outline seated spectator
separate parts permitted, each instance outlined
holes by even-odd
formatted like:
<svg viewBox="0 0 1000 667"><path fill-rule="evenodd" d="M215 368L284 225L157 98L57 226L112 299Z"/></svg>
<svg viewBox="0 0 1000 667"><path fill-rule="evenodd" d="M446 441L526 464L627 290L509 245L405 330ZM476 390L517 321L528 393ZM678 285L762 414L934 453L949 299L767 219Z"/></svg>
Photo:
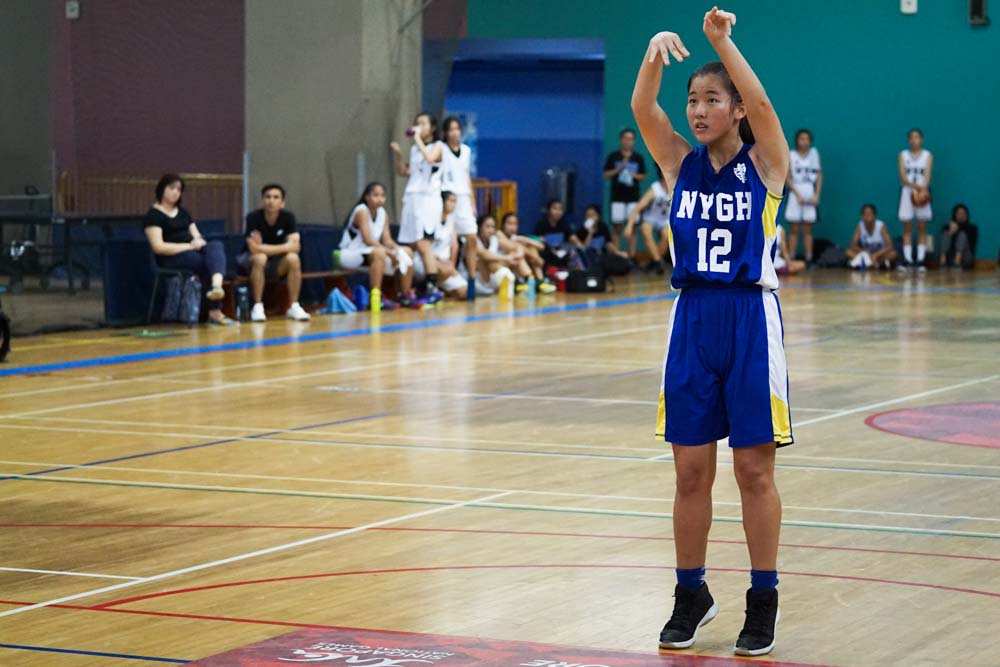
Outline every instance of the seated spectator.
<svg viewBox="0 0 1000 667"><path fill-rule="evenodd" d="M777 247L774 262L775 271L779 275L795 274L804 270L807 265L805 261L792 258L783 227L779 224L777 227Z"/></svg>
<svg viewBox="0 0 1000 667"><path fill-rule="evenodd" d="M552 199L547 203L545 215L536 226L535 235L544 241L544 248L542 252L542 257L546 265L562 268L568 268L575 264L582 264L574 251L584 249L583 243L575 235L571 226L564 218L564 205L559 199Z"/></svg>
<svg viewBox="0 0 1000 667"><path fill-rule="evenodd" d="M235 323L221 312L221 301L224 297L223 282L226 265L225 249L220 241L207 242L202 236L188 211L180 206L185 183L178 174L165 174L158 182L155 189L156 202L147 212L144 221L145 233L155 257L158 266L167 269L190 271L199 277L203 286L207 287L206 296L209 306L208 323L227 327Z"/></svg>
<svg viewBox="0 0 1000 667"><path fill-rule="evenodd" d="M295 216L285 209L285 190L280 184L272 183L261 188L262 207L246 215L245 233L247 250L237 258L238 269L241 275L249 275L254 303L251 313L251 321L262 322L267 320L262 300L265 282L287 278L287 287L291 303L285 318L307 322L311 317L299 304L302 276L300 253L301 237L297 230Z"/></svg>
<svg viewBox="0 0 1000 667"><path fill-rule="evenodd" d="M851 268L870 268L874 269L891 267L897 256L891 239L884 223L877 219L877 208L872 204L864 204L861 211L862 218L858 223L849 247L846 252Z"/></svg>
<svg viewBox="0 0 1000 667"><path fill-rule="evenodd" d="M646 271L655 270L658 275L664 275L667 267L665 258L669 252L669 226L671 206L671 198L661 171L657 165L659 177L644 194L636 207L629 215L624 234L630 242L634 237L634 225L641 215L642 222L640 228L644 243L651 256L651 263L642 269ZM654 232L659 232L660 238L657 243L654 238Z"/></svg>
<svg viewBox="0 0 1000 667"><path fill-rule="evenodd" d="M511 252L504 252L497 234L495 217L487 214L477 218L477 268L477 290L481 290L485 293L493 293L500 289L504 276L515 282L515 292L520 293L527 289L527 281L534 276L531 268L526 260L523 246L508 241Z"/></svg>
<svg viewBox="0 0 1000 667"><path fill-rule="evenodd" d="M626 272L630 267L628 253L622 250L612 242L613 236L611 227L602 221L600 209L597 204L590 204L585 210L583 224L576 230L575 235L583 247L582 253L588 267L597 266L604 267L607 262L605 258L610 255L620 258Z"/></svg>
<svg viewBox="0 0 1000 667"><path fill-rule="evenodd" d="M455 230L454 212L457 205L457 196L448 190L440 194L443 202L440 224L436 227L431 244L431 252L436 263L438 285L445 295L458 299L465 299L468 284L466 279L459 274L456 268L459 256L459 245ZM429 277L421 254L415 254L414 259L414 274L416 281L424 280Z"/></svg>
<svg viewBox="0 0 1000 667"><path fill-rule="evenodd" d="M975 268L976 248L978 237L978 227L970 222L969 212L967 207L963 204L957 204L953 209L949 223L943 227L940 239L940 246L941 250L940 265L954 268L969 269Z"/></svg>
<svg viewBox="0 0 1000 667"><path fill-rule="evenodd" d="M500 247L503 252L514 252L519 248L523 253L537 281L537 290L542 293L551 293L556 289L549 278L544 274L544 261L541 255L545 247L544 243L532 238L519 235L519 219L516 213L508 212L502 218L501 229L497 231L497 237L499 241Z"/></svg>
<svg viewBox="0 0 1000 667"><path fill-rule="evenodd" d="M424 302L418 299L413 289L413 258L411 249L400 246L392 239L386 211L384 207L386 197L385 188L381 183L373 182L367 184L358 203L348 217L338 251L339 265L347 270L359 270L367 265L369 272L369 282L373 295L378 289L380 296L383 276L398 276L402 306L419 309ZM382 310L391 310L400 305L381 295Z"/></svg>

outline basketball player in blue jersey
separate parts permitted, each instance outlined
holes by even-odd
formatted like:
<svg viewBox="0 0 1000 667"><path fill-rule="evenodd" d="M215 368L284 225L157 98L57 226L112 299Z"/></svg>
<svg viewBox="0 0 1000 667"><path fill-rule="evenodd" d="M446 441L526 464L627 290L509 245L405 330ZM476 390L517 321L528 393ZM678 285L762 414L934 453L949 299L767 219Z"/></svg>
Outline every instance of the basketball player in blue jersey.
<svg viewBox="0 0 1000 667"><path fill-rule="evenodd" d="M688 81L687 122L698 143L694 148L678 132L657 101L664 66L691 56L676 32L660 32L651 39L634 88L631 106L646 145L662 170L666 187L674 193L669 227L674 261L671 286L681 291L669 315L667 348L658 418L658 436L671 443L677 475L673 522L677 564L674 612L659 636L662 649L690 648L699 629L719 612L704 580L708 533L712 520L712 490L716 469L717 441L728 436L742 503L743 523L751 560L751 586L746 595L746 621L733 649L737 655L764 655L773 649L778 618L777 551L782 509L774 480L775 448L792 443L782 328L774 266L777 220L789 163L789 150L778 116L758 78L732 39L736 15L714 8L704 16L703 31L721 60L699 67Z"/></svg>

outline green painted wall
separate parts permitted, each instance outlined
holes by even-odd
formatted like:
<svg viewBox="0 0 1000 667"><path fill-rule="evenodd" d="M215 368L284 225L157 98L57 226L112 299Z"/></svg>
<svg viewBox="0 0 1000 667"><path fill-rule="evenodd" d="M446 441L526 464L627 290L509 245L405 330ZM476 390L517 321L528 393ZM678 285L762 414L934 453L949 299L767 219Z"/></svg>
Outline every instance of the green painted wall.
<svg viewBox="0 0 1000 667"><path fill-rule="evenodd" d="M995 259L1000 242L1000 143L997 128L1000 111L1000 26L969 27L966 0L921 0L917 16L900 15L896 0L851 0L847 1L733 0L722 7L738 14L733 37L758 73L779 113L790 142L797 127L810 127L823 160L825 182L816 235L847 243L863 202L872 201L895 234L901 229L896 217L899 196L896 162L898 152L906 147L906 130L913 125L924 129L926 146L935 155L933 189L935 216L932 227L936 234L957 201L966 203L980 228L979 257ZM649 38L661 29L679 32L693 58L666 71L660 103L687 133L684 111L686 78L700 63L717 58L700 30L704 12L711 7L686 0L559 0L469 0L469 38L599 37L606 47L605 146L616 147L619 129L634 125L629 105L635 74Z"/></svg>

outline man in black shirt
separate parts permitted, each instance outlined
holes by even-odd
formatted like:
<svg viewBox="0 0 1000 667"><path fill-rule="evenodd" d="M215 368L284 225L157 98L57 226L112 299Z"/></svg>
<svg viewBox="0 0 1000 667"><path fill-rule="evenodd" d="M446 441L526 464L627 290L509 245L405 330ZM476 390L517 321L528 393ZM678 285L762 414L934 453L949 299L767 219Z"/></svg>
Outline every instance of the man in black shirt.
<svg viewBox="0 0 1000 667"><path fill-rule="evenodd" d="M573 231L572 227L564 217L564 204L558 199L552 199L547 203L545 216L536 224L535 233L545 245L542 255L546 265L564 268L572 264L574 257L574 249L583 249L583 244Z"/></svg>
<svg viewBox="0 0 1000 667"><path fill-rule="evenodd" d="M266 320L262 299L265 281L286 277L291 305L286 314L287 318L306 322L311 318L298 302L302 278L301 261L299 256L300 246L300 235L297 231L295 217L291 212L285 210L285 190L280 184L267 184L262 189L262 207L246 215L246 242L248 252L241 256L239 264L244 273L249 273L253 294L254 304L251 314L252 321L261 322Z"/></svg>
<svg viewBox="0 0 1000 667"><path fill-rule="evenodd" d="M627 128L619 133L620 149L607 155L604 166L604 177L611 181L611 206L612 242L617 248L623 227L636 206L640 195L640 183L646 178L646 169L643 156L634 152L635 138L634 130ZM630 241L629 256L634 258L636 250L636 243L634 239Z"/></svg>

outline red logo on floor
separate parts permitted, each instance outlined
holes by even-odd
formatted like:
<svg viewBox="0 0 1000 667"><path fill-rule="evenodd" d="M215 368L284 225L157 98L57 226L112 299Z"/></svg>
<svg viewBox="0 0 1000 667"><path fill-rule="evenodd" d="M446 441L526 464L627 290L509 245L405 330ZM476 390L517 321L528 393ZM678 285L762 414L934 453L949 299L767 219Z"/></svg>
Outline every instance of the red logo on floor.
<svg viewBox="0 0 1000 667"><path fill-rule="evenodd" d="M474 638L362 630L307 629L271 639L257 644L191 663L200 667L286 667L297 664L342 665L356 665L366 667L468 667L473 666L518 667L718 667L745 664L732 658L718 658L689 655L665 655ZM793 663L756 662L760 664L789 666Z"/></svg>

